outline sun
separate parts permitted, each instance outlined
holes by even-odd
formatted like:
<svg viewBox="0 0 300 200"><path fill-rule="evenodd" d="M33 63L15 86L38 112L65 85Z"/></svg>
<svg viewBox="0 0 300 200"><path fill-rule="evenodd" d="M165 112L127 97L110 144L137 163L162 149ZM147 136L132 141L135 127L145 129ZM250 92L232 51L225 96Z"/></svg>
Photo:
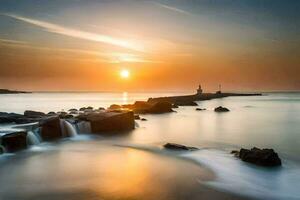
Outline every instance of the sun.
<svg viewBox="0 0 300 200"><path fill-rule="evenodd" d="M120 76L125 79L129 78L130 74L130 72L128 70L124 69L120 71Z"/></svg>

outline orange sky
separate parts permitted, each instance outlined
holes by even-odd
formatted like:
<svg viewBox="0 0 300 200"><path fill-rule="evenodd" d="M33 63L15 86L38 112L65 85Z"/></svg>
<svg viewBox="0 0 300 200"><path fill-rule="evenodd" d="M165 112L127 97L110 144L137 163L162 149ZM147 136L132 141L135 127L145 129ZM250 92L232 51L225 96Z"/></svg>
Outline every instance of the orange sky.
<svg viewBox="0 0 300 200"><path fill-rule="evenodd" d="M1 71L0 78L1 88L38 91L176 91L193 90L200 82L207 91L215 91L220 82L225 90L245 91L274 90L300 90L300 64L299 57L300 53L299 30L299 14L293 13L292 6L287 8L276 4L270 4L268 8L257 3L233 5L228 5L200 3L173 1L96 1L75 2L71 3L60 2L37 5L32 3L31 7L22 3L14 7L15 0L5 1L0 7L0 49ZM131 76L127 79L122 79L119 74L122 69L130 70Z"/></svg>

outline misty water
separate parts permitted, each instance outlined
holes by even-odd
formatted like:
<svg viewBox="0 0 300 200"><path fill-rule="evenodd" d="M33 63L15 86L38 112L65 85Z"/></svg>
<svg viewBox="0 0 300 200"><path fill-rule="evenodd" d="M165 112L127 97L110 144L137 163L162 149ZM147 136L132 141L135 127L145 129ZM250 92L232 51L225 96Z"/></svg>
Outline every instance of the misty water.
<svg viewBox="0 0 300 200"><path fill-rule="evenodd" d="M244 97L232 97L198 102L199 107L208 109L204 111L195 111L195 107L180 107L173 113L157 115L141 115L148 121L137 121L136 129L123 136L108 137L80 134L74 134L74 128L65 123L66 128L73 137L53 143L40 142L33 138L34 145L28 150L14 154L4 154L0 156L0 199L48 199L195 199L213 197L204 195L210 194L217 198L221 194L233 199L238 195L258 199L300 199L300 193L300 94L296 93L268 93L262 96ZM136 100L145 100L149 97L173 95L171 94L145 93L35 93L27 94L0 95L0 111L21 113L25 110L35 110L44 112L66 110L85 106L106 107L113 103L120 104L132 103ZM243 162L232 156L229 151L241 148L250 148L254 146L265 148L273 148L282 157L283 167L267 169ZM180 153L169 152L161 147L166 142L173 142L198 147L199 151ZM215 113L212 109L220 105L231 109L229 113ZM35 134L31 132L31 138Z"/></svg>

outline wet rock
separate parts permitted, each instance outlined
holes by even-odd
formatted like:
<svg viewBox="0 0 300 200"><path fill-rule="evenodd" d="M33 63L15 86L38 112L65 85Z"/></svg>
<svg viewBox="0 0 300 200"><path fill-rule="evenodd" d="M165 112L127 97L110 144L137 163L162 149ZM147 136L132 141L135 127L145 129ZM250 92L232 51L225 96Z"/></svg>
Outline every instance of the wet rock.
<svg viewBox="0 0 300 200"><path fill-rule="evenodd" d="M67 110L70 112L77 112L78 110L74 108Z"/></svg>
<svg viewBox="0 0 300 200"><path fill-rule="evenodd" d="M23 131L18 131L20 132L15 132L9 133L5 135L2 136L1 139L2 142L1 143L3 147L4 147L7 152L15 152L21 150L26 149L28 145L27 144L27 132Z"/></svg>
<svg viewBox="0 0 300 200"><path fill-rule="evenodd" d="M179 106L175 104L172 104L172 108L179 108Z"/></svg>
<svg viewBox="0 0 300 200"><path fill-rule="evenodd" d="M199 111L203 111L207 109L203 108L197 108L194 110Z"/></svg>
<svg viewBox="0 0 300 200"><path fill-rule="evenodd" d="M164 148L174 150L189 150L189 151L193 150L197 150L199 149L195 147L191 147L179 144L173 143L166 143L164 146Z"/></svg>
<svg viewBox="0 0 300 200"><path fill-rule="evenodd" d="M114 111L110 111L112 112L93 113L85 114L78 116L78 119L90 122L91 128L91 132L94 133L101 133L119 131L125 131L134 129L135 127L134 115L132 111L120 111L116 112Z"/></svg>
<svg viewBox="0 0 300 200"><path fill-rule="evenodd" d="M50 113L49 111L47 115L51 115L49 116L53 115L56 115L56 113L52 111Z"/></svg>
<svg viewBox="0 0 300 200"><path fill-rule="evenodd" d="M216 112L229 112L230 110L229 109L225 107L220 106L218 107L217 107L213 110Z"/></svg>
<svg viewBox="0 0 300 200"><path fill-rule="evenodd" d="M0 123L14 123L21 119L22 118L24 118L24 116L19 114L13 113L0 112Z"/></svg>
<svg viewBox="0 0 300 200"><path fill-rule="evenodd" d="M61 114L60 113L59 118L64 119L69 119L75 117L71 114Z"/></svg>
<svg viewBox="0 0 300 200"><path fill-rule="evenodd" d="M282 164L281 160L276 152L272 149L260 149L255 147L251 149L240 149L240 151L233 151L232 153L234 154L242 160L246 162L247 162L262 166L269 166L267 167L275 166L279 166Z"/></svg>
<svg viewBox="0 0 300 200"><path fill-rule="evenodd" d="M45 113L36 111L28 110L27 109L24 113L24 116L30 118L39 118L44 117L47 115Z"/></svg>
<svg viewBox="0 0 300 200"><path fill-rule="evenodd" d="M140 120L141 119L139 115L134 115L134 119L136 120Z"/></svg>
<svg viewBox="0 0 300 200"><path fill-rule="evenodd" d="M141 118L141 121L149 121L145 118Z"/></svg>
<svg viewBox="0 0 300 200"><path fill-rule="evenodd" d="M85 109L89 110L93 110L93 107L91 106L89 106Z"/></svg>
<svg viewBox="0 0 300 200"><path fill-rule="evenodd" d="M45 141L53 140L58 139L63 137L61 127L60 121L59 117L52 117L47 119L42 122L41 123L41 138Z"/></svg>
<svg viewBox="0 0 300 200"><path fill-rule="evenodd" d="M106 109L103 107L99 107L98 110L100 111L104 111Z"/></svg>
<svg viewBox="0 0 300 200"><path fill-rule="evenodd" d="M198 104L196 102L188 100L177 100L176 102L175 100L175 105L178 106L198 106Z"/></svg>
<svg viewBox="0 0 300 200"><path fill-rule="evenodd" d="M109 108L111 110L117 110L123 108L121 106L116 104L112 104Z"/></svg>
<svg viewBox="0 0 300 200"><path fill-rule="evenodd" d="M83 111L87 109L84 107L83 107L79 109L79 111Z"/></svg>
<svg viewBox="0 0 300 200"><path fill-rule="evenodd" d="M150 113L155 114L166 113L170 112L174 112L172 108L173 107L171 103L167 102L158 102L156 103L149 108L147 112Z"/></svg>

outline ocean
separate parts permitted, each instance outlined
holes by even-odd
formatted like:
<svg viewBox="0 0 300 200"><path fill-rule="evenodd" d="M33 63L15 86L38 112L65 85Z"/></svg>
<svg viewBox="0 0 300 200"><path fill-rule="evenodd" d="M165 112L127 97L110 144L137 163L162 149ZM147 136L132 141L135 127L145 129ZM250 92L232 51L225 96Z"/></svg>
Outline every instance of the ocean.
<svg viewBox="0 0 300 200"><path fill-rule="evenodd" d="M73 197L92 199L100 197L104 199L117 199L121 197L129 199L169 199L198 199L200 190L204 187L219 192L241 196L241 198L268 199L300 199L300 93L264 93L264 96L231 97L197 102L204 111L196 111L194 107L181 107L176 109L177 113L172 113L157 115L141 115L148 121L137 121L137 128L125 136L106 137L100 136L80 135L54 143L41 143L23 152L0 156L0 197L8 199L38 199L50 193L60 194L49 199L63 199ZM0 96L0 111L22 113L26 110L31 110L47 112L54 111L66 111L71 108L78 108L86 106L99 107L107 107L112 104L125 104L132 103L137 100L145 100L149 97L168 96L175 93L33 93L31 94L12 94ZM282 157L283 166L278 168L267 169L243 162L231 155L231 150L237 150L241 148L249 148L253 147L272 148ZM198 147L199 151L175 154L167 152L160 146L167 142L173 142ZM231 110L227 113L216 113L212 110L218 106L225 106ZM183 183L181 194L187 192L189 196L180 196L177 188ZM143 187L139 191L136 187ZM14 192L17 187L19 192ZM160 189L161 185L165 190Z"/></svg>

